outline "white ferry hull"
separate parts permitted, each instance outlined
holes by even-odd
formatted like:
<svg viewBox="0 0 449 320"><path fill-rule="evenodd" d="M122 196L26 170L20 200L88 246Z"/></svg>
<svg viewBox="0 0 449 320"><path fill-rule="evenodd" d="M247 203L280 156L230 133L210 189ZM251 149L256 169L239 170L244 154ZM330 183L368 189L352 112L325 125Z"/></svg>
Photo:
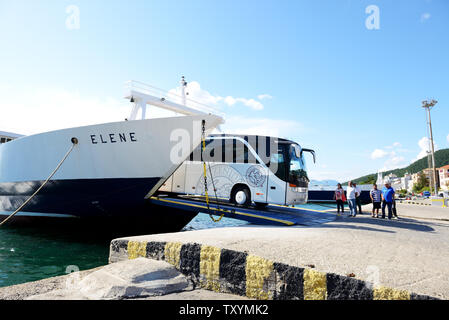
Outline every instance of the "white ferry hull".
<svg viewBox="0 0 449 320"><path fill-rule="evenodd" d="M151 207L145 199L149 192L167 179L201 141L201 120L206 119L206 135L222 122L222 118L212 115L200 115L117 122L61 130L28 136L0 145L0 221L17 208L37 189L53 170L70 147L72 137L76 137L79 142L62 166L52 179L28 205L12 220L21 220L25 218L98 218L103 219L115 217L120 218L144 217L156 224L160 221L171 218L160 216L166 214ZM185 145L182 153L173 154L173 150L179 150L180 136L190 137L190 144Z"/></svg>

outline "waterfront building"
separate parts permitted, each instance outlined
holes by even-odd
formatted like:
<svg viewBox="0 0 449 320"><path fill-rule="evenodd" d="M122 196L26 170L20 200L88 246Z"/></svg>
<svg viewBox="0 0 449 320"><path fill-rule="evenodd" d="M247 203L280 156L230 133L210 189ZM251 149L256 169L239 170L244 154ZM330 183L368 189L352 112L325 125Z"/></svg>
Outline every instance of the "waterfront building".
<svg viewBox="0 0 449 320"><path fill-rule="evenodd" d="M428 180L433 185L432 181L433 181L434 178L433 177L432 168L427 168L422 171ZM435 172L436 180L437 187L440 187L440 183L438 167L437 169L436 167Z"/></svg>
<svg viewBox="0 0 449 320"><path fill-rule="evenodd" d="M448 165L438 168L439 175L440 187L443 190L448 191L449 189L449 165Z"/></svg>

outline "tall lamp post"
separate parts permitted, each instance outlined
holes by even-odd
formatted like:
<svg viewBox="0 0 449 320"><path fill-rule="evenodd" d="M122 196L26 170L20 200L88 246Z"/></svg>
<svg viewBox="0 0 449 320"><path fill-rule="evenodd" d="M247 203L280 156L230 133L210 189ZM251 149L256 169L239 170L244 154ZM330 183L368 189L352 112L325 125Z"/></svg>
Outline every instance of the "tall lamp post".
<svg viewBox="0 0 449 320"><path fill-rule="evenodd" d="M434 146L434 145L432 128L430 110L439 102L433 99L429 101L428 100L422 101L422 107L426 109L427 115L427 119L428 129L430 137L431 156L432 160L432 168L434 195L437 195L438 191L437 184L435 168Z"/></svg>

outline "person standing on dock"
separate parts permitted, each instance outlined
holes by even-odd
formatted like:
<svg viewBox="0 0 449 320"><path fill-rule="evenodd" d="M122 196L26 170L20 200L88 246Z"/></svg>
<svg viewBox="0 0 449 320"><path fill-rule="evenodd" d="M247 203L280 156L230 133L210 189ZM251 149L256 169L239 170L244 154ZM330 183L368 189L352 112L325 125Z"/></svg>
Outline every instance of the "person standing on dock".
<svg viewBox="0 0 449 320"><path fill-rule="evenodd" d="M387 179L387 181L385 181L385 186L382 190L382 219L386 218L385 217L385 207L388 207L388 219L392 220L392 208L394 197L395 190L392 188L390 183Z"/></svg>
<svg viewBox="0 0 449 320"><path fill-rule="evenodd" d="M361 199L361 191L360 187L358 187L356 183L353 183L353 185L356 190L356 204L358 208L358 213L361 214L362 214Z"/></svg>
<svg viewBox="0 0 449 320"><path fill-rule="evenodd" d="M377 218L379 217L379 210L381 207L381 198L382 192L377 188L377 184L373 184L373 188L370 192L370 197L373 204L372 215L370 216Z"/></svg>
<svg viewBox="0 0 449 320"><path fill-rule="evenodd" d="M395 190L396 189L392 188L394 192L392 205L392 209L393 219L398 219L397 212L396 202L395 198L396 192L395 194Z"/></svg>
<svg viewBox="0 0 449 320"><path fill-rule="evenodd" d="M356 200L356 193L357 195L356 189L352 181L349 181L347 191L347 199L349 207L350 212L349 217L356 217L357 213Z"/></svg>
<svg viewBox="0 0 449 320"><path fill-rule="evenodd" d="M340 215L340 207L341 209L341 213L344 214L344 203L346 199L345 197L344 190L342 187L342 186L339 182L335 191L334 196L334 200L336 200L337 206L337 215Z"/></svg>

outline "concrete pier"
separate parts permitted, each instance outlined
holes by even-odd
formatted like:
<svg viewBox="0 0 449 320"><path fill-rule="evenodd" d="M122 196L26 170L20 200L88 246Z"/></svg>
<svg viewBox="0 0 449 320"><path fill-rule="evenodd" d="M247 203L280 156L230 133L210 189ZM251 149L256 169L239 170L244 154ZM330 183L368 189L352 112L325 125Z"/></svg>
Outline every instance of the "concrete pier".
<svg viewBox="0 0 449 320"><path fill-rule="evenodd" d="M309 227L269 227L251 226L193 231L178 233L153 235L116 239L111 243L110 262L143 257L167 261L186 274L195 279L197 284L208 289L260 299L419 299L432 297L449 299L449 272L447 268L449 261L449 223L443 219L447 213L433 210L440 208L404 205L398 205L399 220L375 219L370 217L371 206L367 204L364 208L365 214L354 218L340 217L335 221Z"/></svg>

